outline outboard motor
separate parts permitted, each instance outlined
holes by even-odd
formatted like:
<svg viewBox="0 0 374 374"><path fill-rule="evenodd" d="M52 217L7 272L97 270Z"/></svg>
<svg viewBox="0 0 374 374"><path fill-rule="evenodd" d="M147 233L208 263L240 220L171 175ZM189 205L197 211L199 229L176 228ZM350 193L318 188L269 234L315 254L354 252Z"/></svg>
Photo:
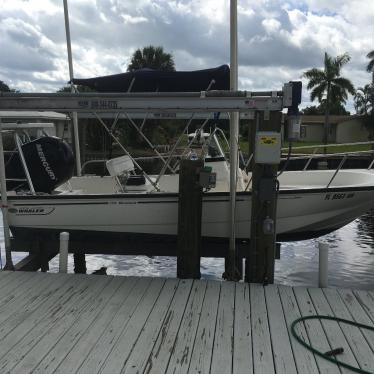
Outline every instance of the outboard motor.
<svg viewBox="0 0 374 374"><path fill-rule="evenodd" d="M70 146L60 138L45 136L22 145L22 150L35 191L38 192L51 193L57 187L64 183L72 177L74 168L74 157L73 152ZM26 179L26 177L19 153L17 152L12 155L6 165L6 179ZM7 181L7 190L28 188L28 182L11 181Z"/></svg>

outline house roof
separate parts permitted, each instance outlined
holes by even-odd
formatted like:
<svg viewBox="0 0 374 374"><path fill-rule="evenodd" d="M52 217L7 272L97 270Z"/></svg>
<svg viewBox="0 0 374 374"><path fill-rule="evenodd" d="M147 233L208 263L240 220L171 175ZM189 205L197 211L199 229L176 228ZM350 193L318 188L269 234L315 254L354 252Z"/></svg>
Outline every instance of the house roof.
<svg viewBox="0 0 374 374"><path fill-rule="evenodd" d="M302 114L301 119L302 124L306 124L310 125L315 124L324 124L325 119L325 115L303 115ZM356 118L360 118L360 116L358 115L330 115L329 118L329 123L332 124L336 124L348 121Z"/></svg>

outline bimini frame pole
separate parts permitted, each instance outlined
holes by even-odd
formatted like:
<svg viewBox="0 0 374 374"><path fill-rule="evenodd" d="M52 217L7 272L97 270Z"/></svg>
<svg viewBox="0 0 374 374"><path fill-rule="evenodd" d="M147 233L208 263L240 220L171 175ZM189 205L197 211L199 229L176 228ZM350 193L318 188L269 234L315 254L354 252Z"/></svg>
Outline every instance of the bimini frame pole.
<svg viewBox="0 0 374 374"><path fill-rule="evenodd" d="M1 209L3 217L3 224L5 247L6 262L4 270L14 270L14 266L13 264L11 251L10 240L10 235L8 219L8 206L7 195L6 180L5 169L4 154L2 134L2 128L1 117L0 120L0 171L1 193Z"/></svg>
<svg viewBox="0 0 374 374"><path fill-rule="evenodd" d="M237 278L236 273L236 251L235 238L236 240L235 223L236 193L237 183L238 155L239 112L232 112L230 116L230 240L228 257L226 259L226 279L230 280L234 280ZM230 0L230 90L237 91L238 85L237 34L237 0Z"/></svg>
<svg viewBox="0 0 374 374"><path fill-rule="evenodd" d="M65 26L66 36L67 48L69 68L69 72L71 88L71 92L74 93L75 91L74 85L72 81L74 76L73 67L72 57L71 42L70 34L69 17L67 0L63 0L64 8ZM74 141L75 150L76 164L77 175L81 177L81 168L80 149L79 142L78 121L77 112L72 112L73 121Z"/></svg>

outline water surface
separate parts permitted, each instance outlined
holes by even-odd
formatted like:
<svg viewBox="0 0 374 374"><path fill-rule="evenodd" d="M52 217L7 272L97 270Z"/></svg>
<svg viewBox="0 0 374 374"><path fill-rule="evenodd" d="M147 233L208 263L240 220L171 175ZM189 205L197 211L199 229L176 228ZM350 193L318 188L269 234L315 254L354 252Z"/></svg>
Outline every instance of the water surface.
<svg viewBox="0 0 374 374"><path fill-rule="evenodd" d="M294 285L317 286L318 282L318 240L323 240L329 243L330 248L329 255L329 286L362 289L374 289L374 213L368 213L341 229L318 239L294 242L282 243L281 252L281 259L276 261L275 270L275 282L279 284ZM171 257L120 256L108 255L87 255L86 259L88 274L104 265L108 268L107 273L113 275L132 275L141 276L176 277L176 259ZM202 278L220 280L224 269L224 259L205 258L201 260L201 268ZM50 271L58 272L58 256L50 262ZM4 264L4 252L3 233L1 228L0 237L2 263ZM15 263L24 257L27 253L17 253L12 255ZM69 254L69 272L73 272L73 259Z"/></svg>

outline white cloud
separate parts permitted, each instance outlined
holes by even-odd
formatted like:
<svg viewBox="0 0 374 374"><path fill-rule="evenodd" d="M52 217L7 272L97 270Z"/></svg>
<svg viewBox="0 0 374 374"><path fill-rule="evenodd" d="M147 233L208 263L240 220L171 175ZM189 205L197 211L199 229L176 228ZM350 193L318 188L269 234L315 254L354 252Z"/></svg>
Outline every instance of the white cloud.
<svg viewBox="0 0 374 374"><path fill-rule="evenodd" d="M272 18L268 19L264 19L262 22L262 24L265 29L267 33L271 34L279 31L281 27L281 23L276 19Z"/></svg>
<svg viewBox="0 0 374 374"><path fill-rule="evenodd" d="M127 14L122 14L121 16L123 19L125 23L132 24L136 24L141 23L148 22L148 19L144 17L137 17L131 16Z"/></svg>
<svg viewBox="0 0 374 374"><path fill-rule="evenodd" d="M88 77L95 75L114 74L125 70L134 49L148 45L162 45L166 51L173 53L177 68L183 70L201 69L220 65L229 62L229 2L225 0L140 0L136 2L128 0L69 0L69 6L75 76ZM353 57L343 72L357 86L361 86L370 80L370 75L365 72L366 54L374 48L374 1L360 0L260 0L241 0L238 7L239 29L239 67L240 87L244 89L279 89L284 81L299 79L304 71L311 67L322 67L324 51L334 55L347 52ZM0 0L0 79L23 91L34 90L56 90L68 80L62 0ZM304 98L309 96L304 90Z"/></svg>

